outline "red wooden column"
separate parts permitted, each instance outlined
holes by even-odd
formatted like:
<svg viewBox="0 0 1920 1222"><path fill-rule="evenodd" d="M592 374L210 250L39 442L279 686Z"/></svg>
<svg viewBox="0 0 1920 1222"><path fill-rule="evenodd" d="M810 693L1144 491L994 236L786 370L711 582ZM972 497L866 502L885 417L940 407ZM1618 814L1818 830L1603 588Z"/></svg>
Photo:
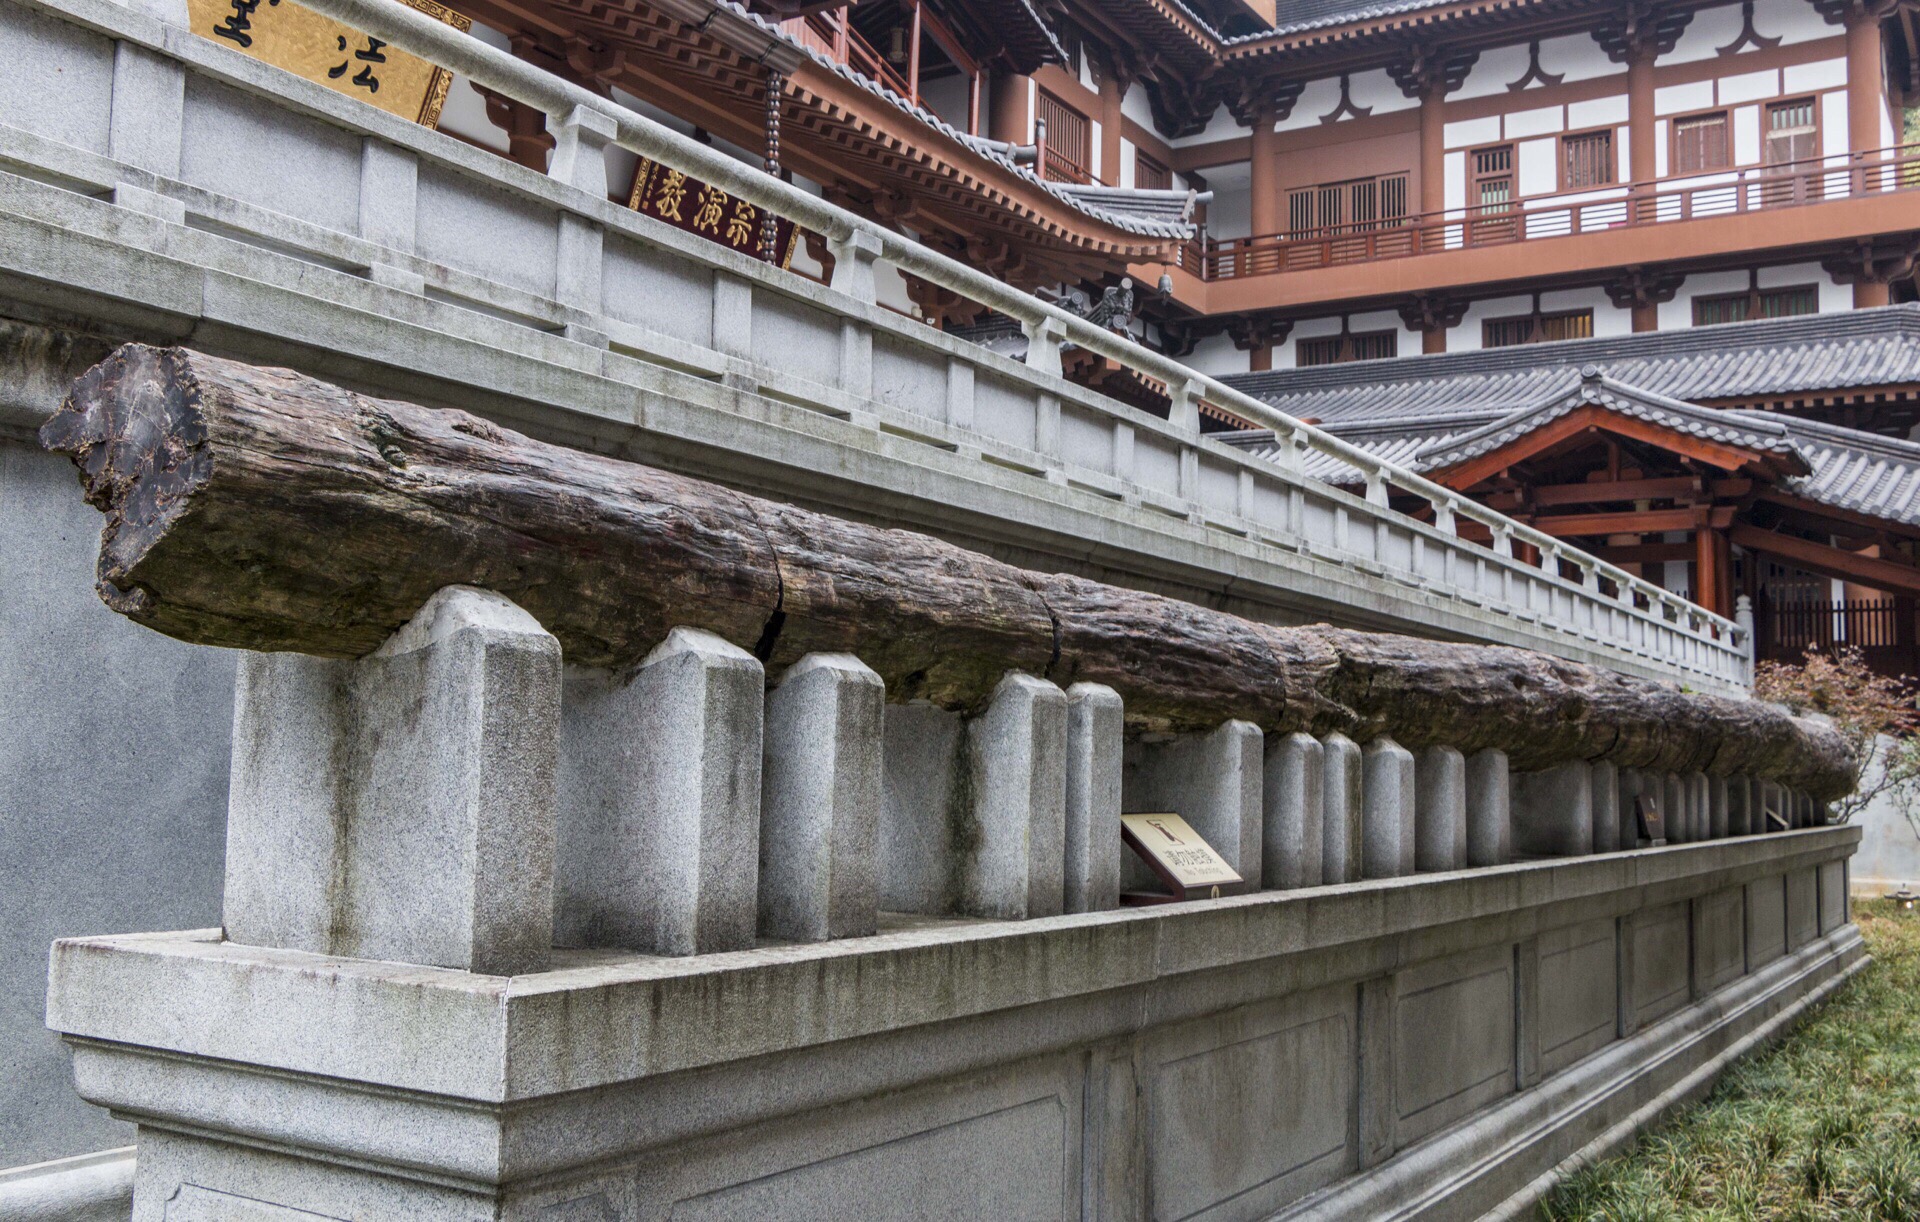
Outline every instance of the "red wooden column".
<svg viewBox="0 0 1920 1222"><path fill-rule="evenodd" d="M1630 45L1628 59L1628 120L1629 176L1634 185L1649 183L1657 176L1654 68L1658 48L1653 38L1640 38ZM1658 329L1658 305L1649 303L1636 305L1632 310L1632 328L1634 332L1650 332ZM1644 207L1637 198L1631 206ZM1641 195L1637 185L1635 195Z"/></svg>
<svg viewBox="0 0 1920 1222"><path fill-rule="evenodd" d="M1845 19L1848 73L1847 80L1849 149L1856 159L1881 146L1881 116L1886 106L1880 4L1850 4ZM1890 302L1889 287L1885 282L1866 275L1853 283L1854 308L1882 307ZM1859 191L1866 187L1866 175L1855 174L1854 190Z"/></svg>
<svg viewBox="0 0 1920 1222"><path fill-rule="evenodd" d="M1280 186L1279 143L1276 127L1277 116L1272 106L1263 104L1254 111L1250 148L1250 228L1255 237L1280 233L1285 227L1283 193Z"/></svg>

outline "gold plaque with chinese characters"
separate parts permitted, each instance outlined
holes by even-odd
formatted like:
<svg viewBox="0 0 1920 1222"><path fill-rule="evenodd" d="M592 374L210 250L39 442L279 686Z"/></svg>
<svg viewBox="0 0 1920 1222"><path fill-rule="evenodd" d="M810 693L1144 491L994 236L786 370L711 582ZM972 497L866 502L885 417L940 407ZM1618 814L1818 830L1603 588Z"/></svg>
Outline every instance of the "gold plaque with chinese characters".
<svg viewBox="0 0 1920 1222"><path fill-rule="evenodd" d="M1178 815L1163 813L1123 814L1124 839L1156 867L1156 872L1187 891L1237 884L1243 881L1240 875Z"/></svg>
<svg viewBox="0 0 1920 1222"><path fill-rule="evenodd" d="M400 117L431 127L436 126L451 82L450 72L289 0L188 0L191 26L196 34L378 107ZM408 5L465 32L470 29L472 20L432 0L404 0Z"/></svg>
<svg viewBox="0 0 1920 1222"><path fill-rule="evenodd" d="M755 258L761 254L761 212L756 206L683 172L643 157L639 160L628 203L633 210ZM775 218L775 264L786 268L793 254L798 231L790 220Z"/></svg>

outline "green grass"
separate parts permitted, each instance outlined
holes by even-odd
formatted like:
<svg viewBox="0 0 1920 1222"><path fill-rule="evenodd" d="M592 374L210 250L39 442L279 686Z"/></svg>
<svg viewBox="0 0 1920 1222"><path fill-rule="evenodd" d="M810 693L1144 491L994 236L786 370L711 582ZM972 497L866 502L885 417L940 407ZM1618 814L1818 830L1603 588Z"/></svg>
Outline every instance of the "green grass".
<svg viewBox="0 0 1920 1222"><path fill-rule="evenodd" d="M1729 1070L1707 1099L1642 1137L1625 1154L1572 1175L1542 1204L1540 1216L1553 1222L1658 1222L1669 1219L1880 1219L1920 1222L1920 911L1899 916L1884 901L1856 904L1855 916L1875 961L1783 1042Z"/></svg>

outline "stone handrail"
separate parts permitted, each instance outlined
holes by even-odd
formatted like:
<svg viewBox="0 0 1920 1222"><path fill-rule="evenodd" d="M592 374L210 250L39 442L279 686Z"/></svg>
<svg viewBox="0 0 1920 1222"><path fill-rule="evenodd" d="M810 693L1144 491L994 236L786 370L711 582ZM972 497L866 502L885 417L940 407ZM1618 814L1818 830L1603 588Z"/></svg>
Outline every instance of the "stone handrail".
<svg viewBox="0 0 1920 1222"><path fill-rule="evenodd" d="M772 395L899 433L987 455L990 460L1204 525L1339 564L1365 580L1383 579L1456 604L1465 619L1511 616L1518 633L1574 658L1600 656L1711 688L1739 691L1750 684L1749 630L1297 420L1184 366L1027 295L404 7L379 0L319 0L311 6L557 117L551 175L543 177L287 78L175 27L155 29L129 10L91 0L23 0L27 7L96 29L257 97L285 97L286 107L368 135L361 208L383 209L375 173L397 173L415 157L456 191L505 192L559 221L553 290L526 291L510 275L412 255L410 217L401 243L369 231L361 238L300 198L273 197L267 206L172 178L165 152L106 162L3 125L0 158L24 162L41 180L105 183L113 201L164 217L204 212L214 232L257 233L271 250L291 250L322 266L349 266L377 283L418 292L475 300L483 311L608 348L608 330L643 331L600 304L598 228L644 257L657 242L667 258L712 274L713 349L662 334L613 337L614 345L671 366L713 371L758 357L721 342L720 318L750 318L762 299L802 304L839 335L841 368L824 381L767 364L749 374ZM826 236L837 253L832 292L700 240L683 238L605 200L605 149L613 144L675 167ZM875 306L874 264L880 260L1015 318L1032 338L1025 367L906 322ZM1363 497L1304 476L1297 461L1265 462L1202 438L1197 405L1206 400L1272 429L1292 457L1314 449L1352 468ZM1075 344L1168 385L1174 409L1166 422L1060 380L1061 347ZM870 384L881 337L923 365L946 367L948 404L941 427L883 400ZM1016 393L1032 440L1011 443L973 419L974 374ZM1432 523L1391 509L1388 489L1399 489L1432 505ZM1083 439L1090 418L1112 447L1111 474ZM1479 523L1493 537L1491 549L1456 533L1461 517ZM182 131L152 130L179 165ZM1075 412L1083 440L1061 444L1066 411ZM789 47L766 30L770 55ZM546 226L530 212L513 224ZM126 105L144 109L136 90Z"/></svg>
<svg viewBox="0 0 1920 1222"><path fill-rule="evenodd" d="M1031 339L1027 363L1044 372L1059 373L1061 347L1074 344L1167 384L1175 398L1175 421L1180 419L1181 400L1213 402L1273 431L1282 443L1304 446L1345 462L1366 482L1368 498L1384 512L1387 486L1428 500L1440 522L1465 518L1490 528L1497 553L1510 556L1513 541L1538 548L1544 569L1563 561L1581 571L1583 589L1602 576L1615 585L1622 601L1642 597L1681 630L1745 658L1744 632L1739 625L1532 527L1480 506L1456 492L1288 415L1189 366L1085 320L676 132L646 117L545 72L393 0L312 0L307 6L389 41L550 115L564 133L595 130L612 143L703 178L749 202L825 235L841 264L867 262L865 270L836 270L832 288L872 301L871 261L877 258L1018 321ZM562 135L551 170L557 178L573 175L578 137Z"/></svg>

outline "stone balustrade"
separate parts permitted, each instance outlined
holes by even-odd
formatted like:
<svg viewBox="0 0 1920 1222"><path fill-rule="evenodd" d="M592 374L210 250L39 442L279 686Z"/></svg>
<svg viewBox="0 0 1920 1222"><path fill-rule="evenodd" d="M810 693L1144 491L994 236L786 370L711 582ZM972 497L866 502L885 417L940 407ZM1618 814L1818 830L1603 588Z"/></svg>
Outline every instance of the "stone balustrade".
<svg viewBox="0 0 1920 1222"><path fill-rule="evenodd" d="M632 425L635 399L713 397L714 385L926 451L909 466L951 455L1032 484L1020 497L1074 498L1090 515L1183 532L1215 573L1263 565L1322 615L1343 607L1377 622L1419 622L1458 636L1517 644L1725 692L1750 683L1749 630L1146 350L388 0L315 0L311 6L546 112L559 144L544 176L190 36L169 2L133 9L105 0L5 0L0 25L38 87L18 92L0 120L0 169L10 177L0 262L13 273L125 300L124 312L197 318L209 334L298 334L364 362L460 366L447 337L486 347L490 367L461 375L478 386L538 395L559 376L591 378L560 405L574 431ZM626 150L675 166L824 235L837 256L830 288L679 232L607 201L608 150ZM1017 319L1033 341L1020 365L878 307L874 267L881 262ZM1288 454L1330 454L1351 470L1358 496L1204 438L1196 405L1203 400L1276 432ZM1060 379L1060 347L1075 344L1169 387L1174 409L1163 421ZM1393 510L1390 490L1426 504L1430 521ZM196 289L169 278L177 262L214 278ZM50 226L67 234L54 261L36 236ZM730 444L761 444L752 428L720 429ZM1004 521L1026 518L1025 501L991 507ZM1462 536L1468 525L1491 538L1491 547Z"/></svg>

